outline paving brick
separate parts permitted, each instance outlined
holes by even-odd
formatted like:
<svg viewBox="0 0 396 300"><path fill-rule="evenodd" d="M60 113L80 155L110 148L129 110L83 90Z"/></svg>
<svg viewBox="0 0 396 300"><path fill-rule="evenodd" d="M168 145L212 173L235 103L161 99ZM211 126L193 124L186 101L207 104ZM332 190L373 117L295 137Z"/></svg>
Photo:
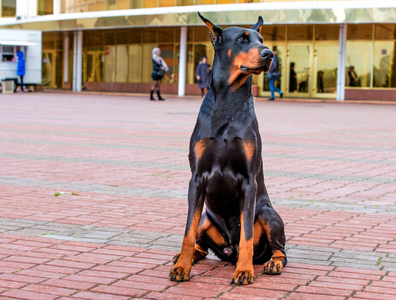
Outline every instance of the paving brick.
<svg viewBox="0 0 396 300"><path fill-rule="evenodd" d="M230 295L231 297L235 296L244 297L242 298L248 299L248 297L265 297L265 299L279 299L285 297L288 293L284 291L277 291L266 289L260 289L252 287L247 288L244 286L238 286L228 291L230 292L221 296L224 298L228 298Z"/></svg>
<svg viewBox="0 0 396 300"><path fill-rule="evenodd" d="M172 299L188 300L193 299L191 300L198 299L202 299L202 297L200 296L185 295L181 295L176 293L175 294L168 292L166 294L164 293L155 292L151 292L149 293L142 298L147 299L167 299L174 300Z"/></svg>
<svg viewBox="0 0 396 300"><path fill-rule="evenodd" d="M100 285L92 289L92 291L107 294L117 295L121 295L131 297L140 297L147 293L147 291L135 288L130 287L130 288L126 287L111 285L112 286L104 285Z"/></svg>
<svg viewBox="0 0 396 300"><path fill-rule="evenodd" d="M43 281L47 279L46 278L27 275L11 274L1 274L0 276L0 280L11 281L26 283L38 283Z"/></svg>
<svg viewBox="0 0 396 300"><path fill-rule="evenodd" d="M23 288L22 290L40 293L53 295L60 296L68 296L78 291L75 289L69 289L51 286L43 284L32 284Z"/></svg>
<svg viewBox="0 0 396 300"><path fill-rule="evenodd" d="M174 286L168 289L167 293L178 295L188 296L192 296L204 298L209 297L218 297L222 293L218 291L204 290L194 289L186 287L183 285L177 285L179 286Z"/></svg>
<svg viewBox="0 0 396 300"><path fill-rule="evenodd" d="M96 283L92 283L81 281L76 281L65 279L48 279L40 284L45 285L57 287L72 289L85 290L89 290L98 284Z"/></svg>
<svg viewBox="0 0 396 300"><path fill-rule="evenodd" d="M50 300L58 298L58 296L43 293L39 292L34 292L22 290L9 290L11 291L3 292L2 296L20 299L35 300Z"/></svg>
<svg viewBox="0 0 396 300"><path fill-rule="evenodd" d="M73 297L78 298L76 299L81 299L100 300L126 300L131 298L127 296L123 296L115 295L105 294L90 292L83 291L73 295Z"/></svg>
<svg viewBox="0 0 396 300"><path fill-rule="evenodd" d="M305 293L323 295L333 295L338 296L347 297L351 296L352 292L351 290L343 290L330 288L326 287L308 286L301 286L296 289L296 292L301 293Z"/></svg>
<svg viewBox="0 0 396 300"><path fill-rule="evenodd" d="M346 298L342 296L325 295L321 294L320 295L316 294L312 294L304 293L296 292L298 293L293 293L288 295L285 299L299 299L303 300L307 299L314 300L342 300Z"/></svg>
<svg viewBox="0 0 396 300"><path fill-rule="evenodd" d="M354 294L353 298L357 298L375 300L393 300L395 299L395 295L391 294L385 294L381 293L369 292L364 291L362 292L358 292L355 294Z"/></svg>
<svg viewBox="0 0 396 300"><path fill-rule="evenodd" d="M120 280L111 285L117 287L122 287L139 289L149 291L157 291L159 292L164 290L176 284L174 283L169 280L167 281L169 282L162 282L162 284L156 284L152 282L151 283L147 282L139 282L131 280L125 281L127 280Z"/></svg>

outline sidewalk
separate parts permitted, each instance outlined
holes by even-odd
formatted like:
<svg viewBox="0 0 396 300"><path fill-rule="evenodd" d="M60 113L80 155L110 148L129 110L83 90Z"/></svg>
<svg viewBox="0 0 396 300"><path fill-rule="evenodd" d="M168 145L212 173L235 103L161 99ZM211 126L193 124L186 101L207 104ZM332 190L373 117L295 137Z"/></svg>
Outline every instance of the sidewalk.
<svg viewBox="0 0 396 300"><path fill-rule="evenodd" d="M275 102L257 101L256 107L263 143L264 170L267 189L275 208L285 222L289 263L280 276L262 275L262 265L255 266L256 279L253 285L237 287L229 284L235 267L222 262L212 255L194 266L190 282L177 283L167 280L172 258L180 249L185 226L187 207L186 195L190 174L188 166L188 143L201 102L198 98L169 98L164 102L149 102L148 96L142 97L49 93L25 93L0 96L0 299L215 299L396 299L396 107L392 105L370 104Z"/></svg>

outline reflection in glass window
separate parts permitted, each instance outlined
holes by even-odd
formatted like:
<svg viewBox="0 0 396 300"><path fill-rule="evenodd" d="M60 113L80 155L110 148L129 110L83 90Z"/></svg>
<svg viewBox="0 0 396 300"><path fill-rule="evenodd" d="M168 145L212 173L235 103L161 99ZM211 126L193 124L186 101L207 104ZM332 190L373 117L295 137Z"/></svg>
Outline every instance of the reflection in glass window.
<svg viewBox="0 0 396 300"><path fill-rule="evenodd" d="M366 87L370 87L371 70L372 62L372 41L347 41L346 50L346 86Z"/></svg>
<svg viewBox="0 0 396 300"><path fill-rule="evenodd" d="M142 68L141 64L142 56L142 48L140 44L132 44L134 45L129 45L129 82L140 83L141 81L141 76L142 72L141 68Z"/></svg>
<svg viewBox="0 0 396 300"><path fill-rule="evenodd" d="M128 46L126 45L117 45L116 48L116 82L127 82L128 70Z"/></svg>
<svg viewBox="0 0 396 300"><path fill-rule="evenodd" d="M394 41L378 41L374 43L374 52L373 75L373 87L395 87L392 82L394 59Z"/></svg>
<svg viewBox="0 0 396 300"><path fill-rule="evenodd" d="M337 79L338 57L338 45L333 43L322 42L324 43L317 43L317 72L316 85L318 93L336 93Z"/></svg>
<svg viewBox="0 0 396 300"><path fill-rule="evenodd" d="M159 46L156 44L144 44L142 45L143 49L142 54L143 52L143 58L141 64L143 66L142 77L142 82L145 83L151 82L153 81L151 77L151 75L153 71L152 52L153 49Z"/></svg>
<svg viewBox="0 0 396 300"><path fill-rule="evenodd" d="M38 1L37 5L38 9L37 11L38 15L44 15L53 14L53 0L38 0Z"/></svg>
<svg viewBox="0 0 396 300"><path fill-rule="evenodd" d="M105 46L105 52L104 71L104 81L107 82L115 82L115 78L116 72L115 73L116 59L116 46Z"/></svg>
<svg viewBox="0 0 396 300"><path fill-rule="evenodd" d="M2 17L15 17L16 13L16 0L3 0L1 1L2 9Z"/></svg>

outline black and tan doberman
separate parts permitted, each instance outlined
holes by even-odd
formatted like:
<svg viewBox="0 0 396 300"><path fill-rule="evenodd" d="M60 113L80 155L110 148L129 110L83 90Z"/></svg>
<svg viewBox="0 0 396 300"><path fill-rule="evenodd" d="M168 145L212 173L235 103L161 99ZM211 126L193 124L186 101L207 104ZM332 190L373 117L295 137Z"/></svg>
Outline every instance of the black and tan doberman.
<svg viewBox="0 0 396 300"><path fill-rule="evenodd" d="M236 269L231 282L238 285L253 283L254 278L253 264L264 264L264 274L280 274L286 263L284 224L281 218L271 205L264 182L262 155L262 144L254 107L254 101L251 90L252 74L259 74L263 71L268 71L274 54L263 43L263 39L259 33L264 20L260 17L255 25L249 29L237 27L220 28L199 14L204 23L208 26L215 53L213 64L213 70L210 88L202 103L195 128L191 137L189 159L192 176L189 184L188 197L188 217L181 252L174 257L174 265L169 274L171 281L188 281L193 262L204 258L208 253L209 247L222 260L236 264ZM205 202L207 208L202 215Z"/></svg>

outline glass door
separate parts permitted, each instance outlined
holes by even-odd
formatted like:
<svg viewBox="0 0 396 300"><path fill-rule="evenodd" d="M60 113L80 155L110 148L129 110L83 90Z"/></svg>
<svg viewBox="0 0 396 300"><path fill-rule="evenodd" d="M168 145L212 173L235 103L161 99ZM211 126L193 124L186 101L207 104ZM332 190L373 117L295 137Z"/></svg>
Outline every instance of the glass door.
<svg viewBox="0 0 396 300"><path fill-rule="evenodd" d="M318 98L336 98L337 79L338 57L338 42L328 42L324 41L322 42L316 42L315 47L314 55L315 65L314 80L313 97Z"/></svg>
<svg viewBox="0 0 396 300"><path fill-rule="evenodd" d="M55 60L56 54L54 50L44 50L42 54L42 84L52 88L56 88L57 87L56 82L56 75L55 68L56 64Z"/></svg>
<svg viewBox="0 0 396 300"><path fill-rule="evenodd" d="M312 89L313 85L312 74L312 44L304 43L289 43L287 53L287 78L287 82L286 97L293 97L308 98L312 97Z"/></svg>

